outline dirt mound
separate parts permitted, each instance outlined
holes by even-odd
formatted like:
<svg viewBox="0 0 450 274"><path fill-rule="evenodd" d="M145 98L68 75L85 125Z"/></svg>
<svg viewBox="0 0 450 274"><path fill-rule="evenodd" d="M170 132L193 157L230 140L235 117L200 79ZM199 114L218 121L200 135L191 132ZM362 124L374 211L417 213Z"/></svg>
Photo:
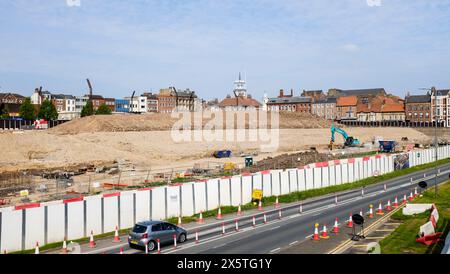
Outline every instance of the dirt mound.
<svg viewBox="0 0 450 274"><path fill-rule="evenodd" d="M56 127L49 130L50 133L61 135L83 133L106 132L119 132L142 131L164 131L171 130L175 123L181 120L170 114L154 113L155 114L131 115L125 114L106 116L93 116L76 119ZM279 119L279 128L283 129L326 128L332 126L329 121L316 117L310 114L300 113L281 113ZM197 119L196 114L191 114L190 121L188 117L187 122L182 122L187 126L184 128L199 129L199 125L205 126L212 118L205 118L198 123L194 123L194 119ZM259 124L258 117L249 117L247 114L244 125L247 129L250 125ZM235 114L234 123L234 128L242 128L237 122L241 120L236 113L232 113ZM204 117L215 117L216 113L210 113L213 115L208 114ZM270 115L267 119L267 124L271 127ZM224 129L226 123L224 118Z"/></svg>

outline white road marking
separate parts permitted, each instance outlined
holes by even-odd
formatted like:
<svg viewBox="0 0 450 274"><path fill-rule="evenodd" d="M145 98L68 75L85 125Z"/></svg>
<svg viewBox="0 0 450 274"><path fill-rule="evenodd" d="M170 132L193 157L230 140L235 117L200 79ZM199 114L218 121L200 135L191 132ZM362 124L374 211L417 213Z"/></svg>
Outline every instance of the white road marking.
<svg viewBox="0 0 450 274"><path fill-rule="evenodd" d="M266 230L269 231L274 230L279 228L282 226L276 226L278 227L273 227L273 228Z"/></svg>
<svg viewBox="0 0 450 274"><path fill-rule="evenodd" d="M226 246L226 244L224 244L217 246L213 247L213 249L221 248L222 247Z"/></svg>
<svg viewBox="0 0 450 274"><path fill-rule="evenodd" d="M289 244L290 246L294 245L298 243L298 241L295 241Z"/></svg>
<svg viewBox="0 0 450 274"><path fill-rule="evenodd" d="M274 253L280 251L281 249L282 248L277 248L275 249L270 251L270 253Z"/></svg>
<svg viewBox="0 0 450 274"><path fill-rule="evenodd" d="M314 234L312 234L305 237L305 239L306 239L310 238L314 236Z"/></svg>

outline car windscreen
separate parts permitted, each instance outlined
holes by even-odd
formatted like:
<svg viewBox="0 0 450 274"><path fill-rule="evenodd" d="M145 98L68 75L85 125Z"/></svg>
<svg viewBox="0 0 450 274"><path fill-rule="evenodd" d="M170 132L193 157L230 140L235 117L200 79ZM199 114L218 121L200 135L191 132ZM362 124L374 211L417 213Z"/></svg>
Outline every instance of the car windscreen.
<svg viewBox="0 0 450 274"><path fill-rule="evenodd" d="M147 228L148 227L140 225L136 225L134 226L132 231L135 233L142 233L146 232Z"/></svg>

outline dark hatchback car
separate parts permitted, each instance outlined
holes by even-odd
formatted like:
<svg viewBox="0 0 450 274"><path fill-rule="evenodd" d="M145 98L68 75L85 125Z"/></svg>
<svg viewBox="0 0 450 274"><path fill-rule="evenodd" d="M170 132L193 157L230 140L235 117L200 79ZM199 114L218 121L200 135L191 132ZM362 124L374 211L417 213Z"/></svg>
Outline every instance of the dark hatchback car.
<svg viewBox="0 0 450 274"><path fill-rule="evenodd" d="M147 245L149 251L154 251L157 247L157 239L159 239L161 245L172 243L174 242L174 234L177 240L177 243L184 243L187 239L187 231L184 229L172 224L166 222L160 221L146 221L137 223L129 233L128 241L130 248L145 248Z"/></svg>

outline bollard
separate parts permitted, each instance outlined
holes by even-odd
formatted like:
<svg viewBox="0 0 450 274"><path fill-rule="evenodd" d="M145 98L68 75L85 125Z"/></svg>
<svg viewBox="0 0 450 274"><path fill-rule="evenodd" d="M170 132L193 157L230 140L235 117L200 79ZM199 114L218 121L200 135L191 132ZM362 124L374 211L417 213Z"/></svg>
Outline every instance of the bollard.
<svg viewBox="0 0 450 274"><path fill-rule="evenodd" d="M160 244L160 240L158 237L157 242L157 254L160 254L161 253Z"/></svg>
<svg viewBox="0 0 450 274"><path fill-rule="evenodd" d="M239 230L238 220L236 218L235 225L235 229L237 233Z"/></svg>
<svg viewBox="0 0 450 274"><path fill-rule="evenodd" d="M300 204L299 211L300 214L304 213L303 212L303 206L304 205Z"/></svg>
<svg viewBox="0 0 450 274"><path fill-rule="evenodd" d="M264 216L264 224L267 224L267 219L266 214L265 212L263 218Z"/></svg>
<svg viewBox="0 0 450 274"><path fill-rule="evenodd" d="M195 241L197 245L199 242L198 230L197 232L196 230L195 237Z"/></svg>
<svg viewBox="0 0 450 274"><path fill-rule="evenodd" d="M278 216L279 214L278 218L281 219L282 219L282 211L280 208L279 212Z"/></svg>
<svg viewBox="0 0 450 274"><path fill-rule="evenodd" d="M256 221L255 216L253 216L252 221L253 228L256 228Z"/></svg>
<svg viewBox="0 0 450 274"><path fill-rule="evenodd" d="M338 197L339 196L335 195L335 203L337 206L338 202Z"/></svg>
<svg viewBox="0 0 450 274"><path fill-rule="evenodd" d="M173 234L174 245L174 249L177 249L177 238L176 234Z"/></svg>
<svg viewBox="0 0 450 274"><path fill-rule="evenodd" d="M222 225L222 235L225 235L225 226L223 222Z"/></svg>
<svg viewBox="0 0 450 274"><path fill-rule="evenodd" d="M148 246L146 243L145 248L145 254L148 254L149 253Z"/></svg>

